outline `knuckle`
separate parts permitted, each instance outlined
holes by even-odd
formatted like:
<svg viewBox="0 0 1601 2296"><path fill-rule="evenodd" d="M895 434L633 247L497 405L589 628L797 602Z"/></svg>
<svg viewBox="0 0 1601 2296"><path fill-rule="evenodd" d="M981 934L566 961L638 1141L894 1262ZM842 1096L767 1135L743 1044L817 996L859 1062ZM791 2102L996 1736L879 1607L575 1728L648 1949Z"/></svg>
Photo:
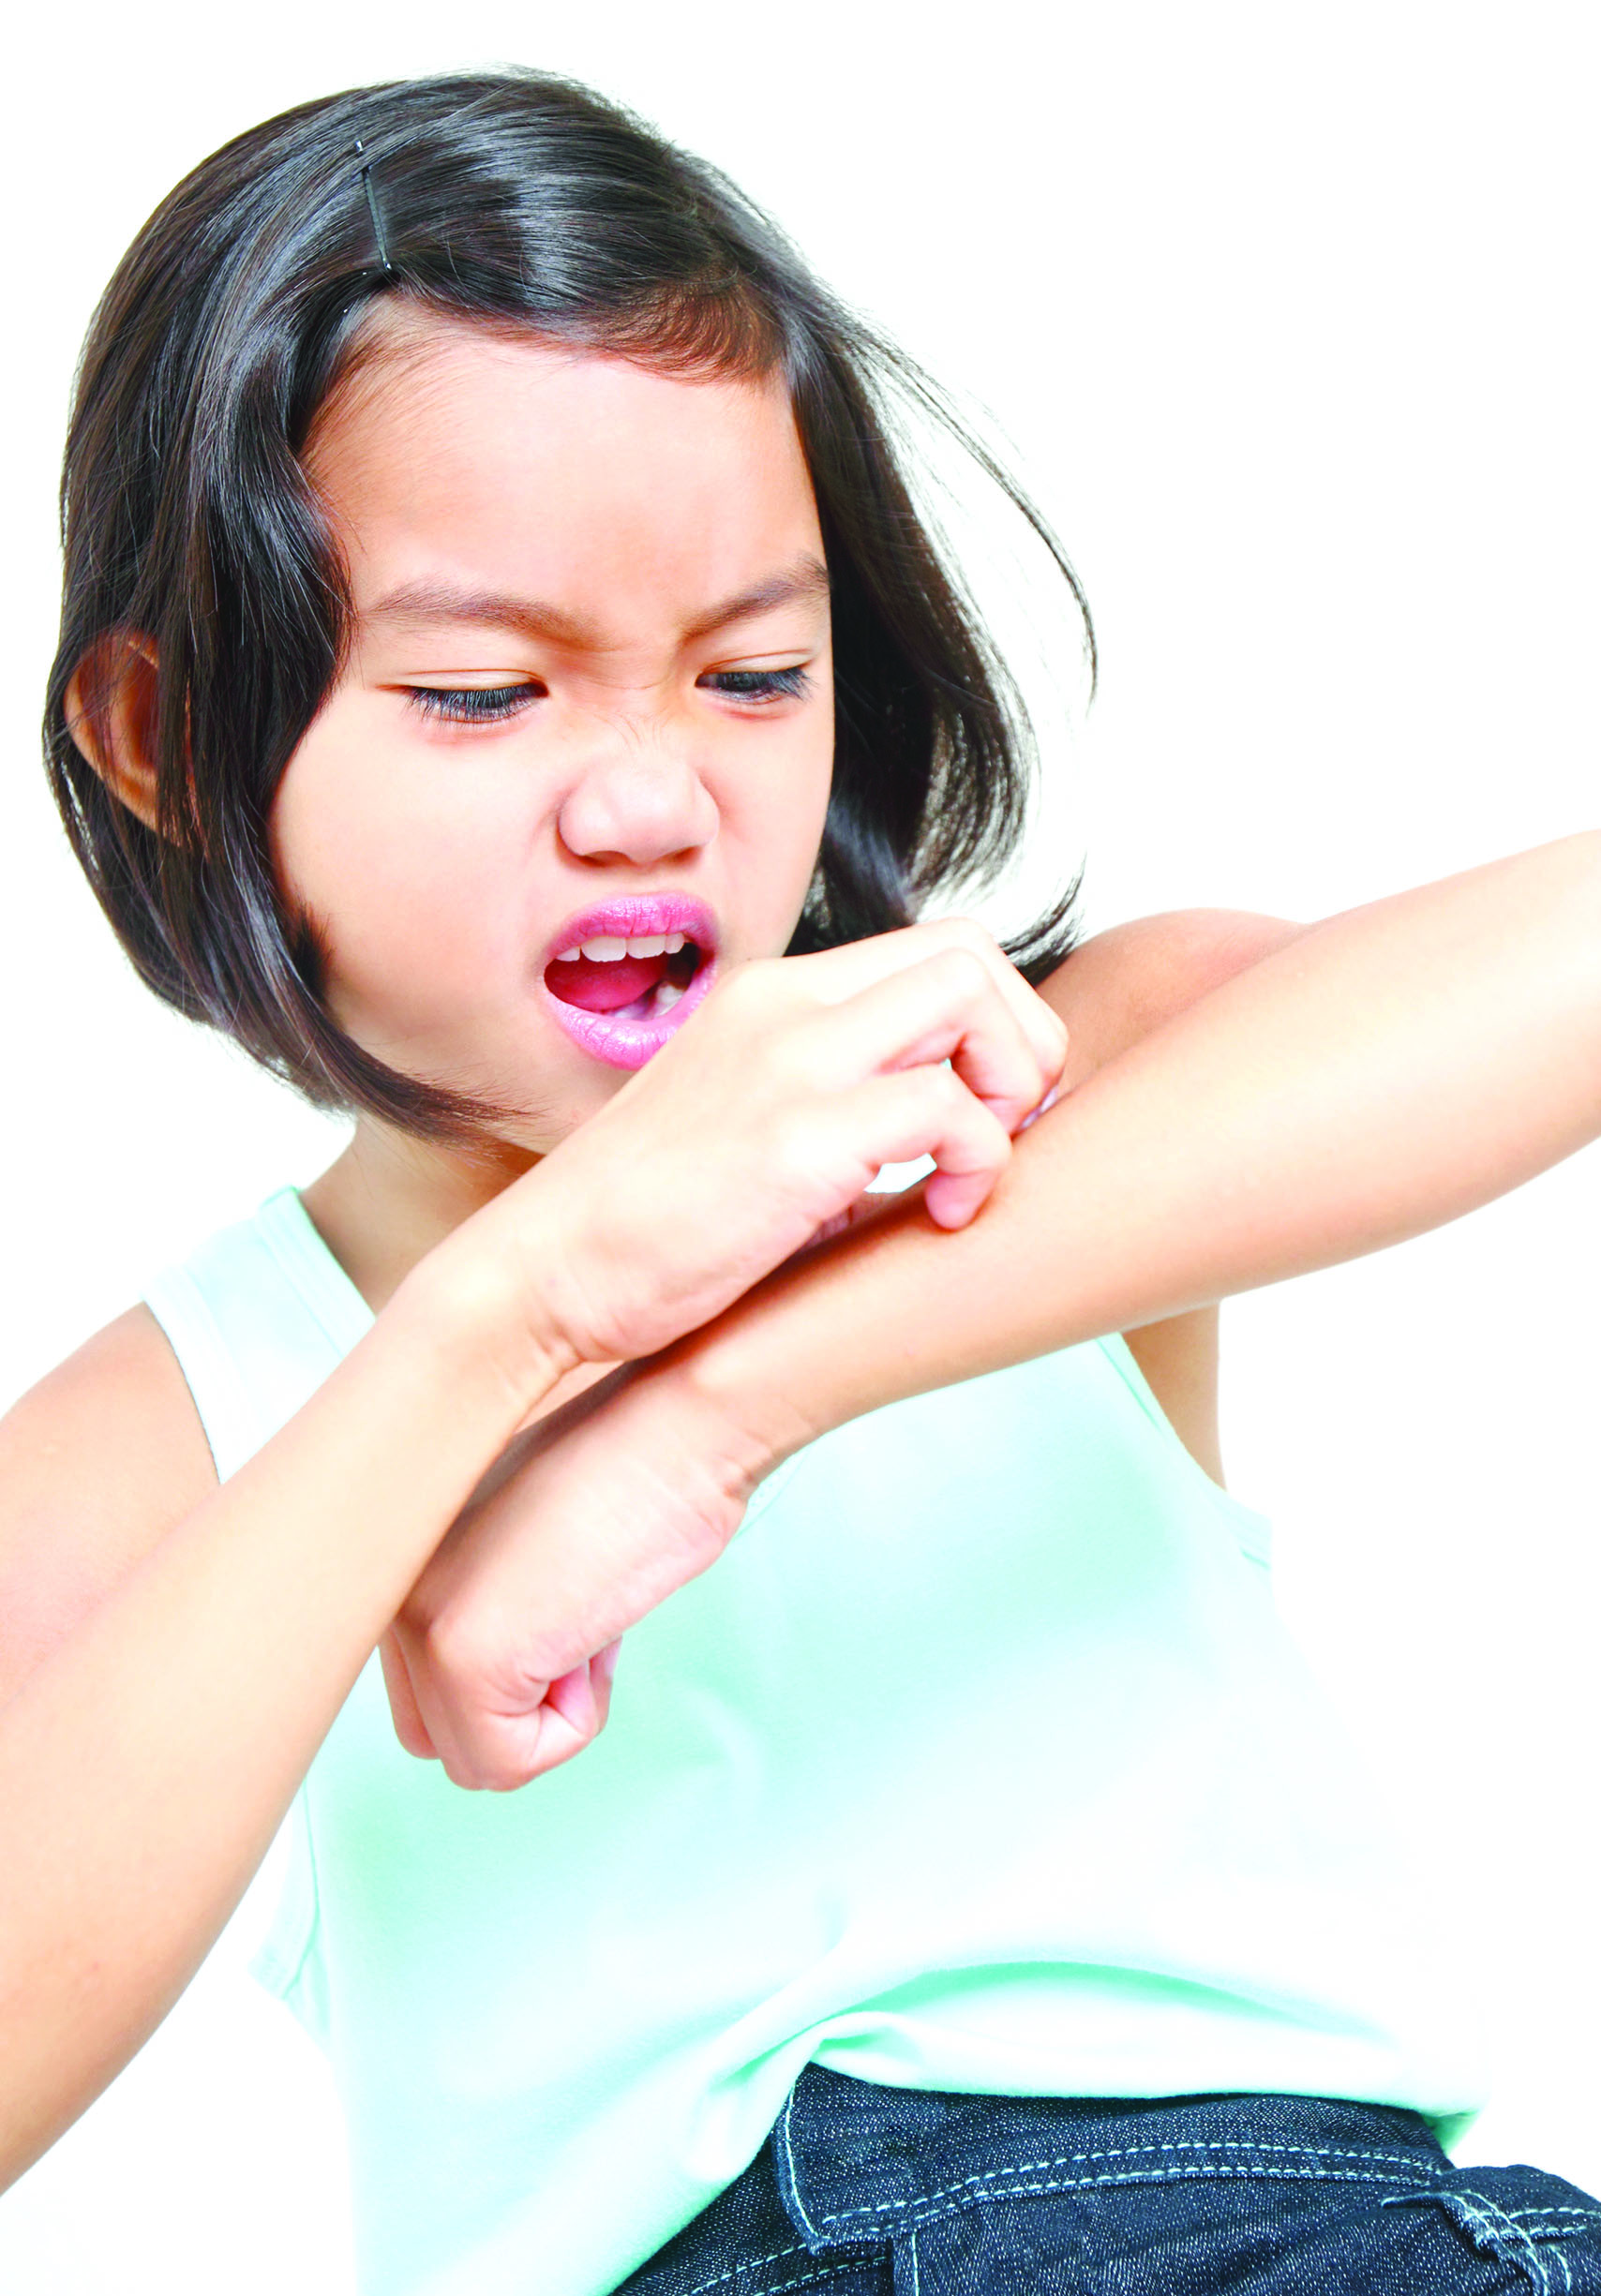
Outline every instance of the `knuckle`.
<svg viewBox="0 0 1601 2296"><path fill-rule="evenodd" d="M963 915L959 915L942 921L941 929L955 944L984 957L998 951L998 946L993 934L978 919Z"/></svg>
<svg viewBox="0 0 1601 2296"><path fill-rule="evenodd" d="M512 1793L531 1781L546 1764L540 1759L544 1733L542 1716L538 1711L509 1727L502 1723L480 1737L468 1750L468 1764L471 1772L471 1783L481 1791L501 1794Z"/></svg>
<svg viewBox="0 0 1601 2296"><path fill-rule="evenodd" d="M996 1126L993 1132L985 1126L974 1145L974 1155L971 1168L974 1171L986 1172L997 1177L1010 1162L1011 1155L1011 1142L1003 1126Z"/></svg>
<svg viewBox="0 0 1601 2296"><path fill-rule="evenodd" d="M504 1633L496 1634L494 1621L482 1617L472 1610L445 1609L431 1623L425 1639L425 1660L437 1683L447 1686L459 1694L488 1680L503 1669L506 1647Z"/></svg>
<svg viewBox="0 0 1601 2296"><path fill-rule="evenodd" d="M516 1791L531 1781L538 1773L538 1764L531 1758L514 1760L498 1757L483 1767L482 1781L483 1788L493 1793L506 1794Z"/></svg>
<svg viewBox="0 0 1601 2296"><path fill-rule="evenodd" d="M741 1013L757 1011L765 1007L773 994L776 960L756 958L743 962L719 983L715 993L726 1008Z"/></svg>
<svg viewBox="0 0 1601 2296"><path fill-rule="evenodd" d="M438 1613L437 1591L437 1566L429 1565L411 1590L396 1615L392 1627L397 1645L409 1655L412 1649L425 1647ZM431 1570L436 1571L435 1584L429 1584Z"/></svg>
<svg viewBox="0 0 1601 2296"><path fill-rule="evenodd" d="M424 1662L435 1673L446 1677L455 1677L470 1669L472 1659L472 1638L470 1627L460 1614L447 1608L436 1613L422 1625L419 1639Z"/></svg>
<svg viewBox="0 0 1601 2296"><path fill-rule="evenodd" d="M961 1112L968 1137L975 1148L1004 1161L1010 1154L1011 1141L1008 1127L995 1109L964 1088L965 1102Z"/></svg>
<svg viewBox="0 0 1601 2296"><path fill-rule="evenodd" d="M920 1072L924 1080L924 1093L932 1104L934 1113L948 1121L961 1118L982 1109L968 1087L951 1067L939 1066Z"/></svg>
<svg viewBox="0 0 1601 2296"><path fill-rule="evenodd" d="M934 960L950 980L954 991L970 997L988 991L994 986L989 968L980 954L966 943L954 943L942 949Z"/></svg>
<svg viewBox="0 0 1601 2296"><path fill-rule="evenodd" d="M791 1107L784 1111L772 1126L771 1154L775 1169L781 1172L805 1177L816 1168L819 1143L810 1110Z"/></svg>
<svg viewBox="0 0 1601 2296"><path fill-rule="evenodd" d="M438 1753L418 1714L408 1706L398 1706L391 1699L391 1712L397 1739L406 1752L419 1759L438 1759Z"/></svg>

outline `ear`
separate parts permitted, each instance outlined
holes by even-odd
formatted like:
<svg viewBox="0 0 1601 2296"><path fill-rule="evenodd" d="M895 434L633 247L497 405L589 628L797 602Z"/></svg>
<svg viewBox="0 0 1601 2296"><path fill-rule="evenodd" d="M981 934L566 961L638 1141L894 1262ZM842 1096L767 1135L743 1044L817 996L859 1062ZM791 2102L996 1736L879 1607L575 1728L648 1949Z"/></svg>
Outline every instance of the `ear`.
<svg viewBox="0 0 1601 2296"><path fill-rule="evenodd" d="M65 696L67 726L76 746L112 795L151 830L158 830L157 747L157 658L153 643L139 632L110 632L79 662Z"/></svg>

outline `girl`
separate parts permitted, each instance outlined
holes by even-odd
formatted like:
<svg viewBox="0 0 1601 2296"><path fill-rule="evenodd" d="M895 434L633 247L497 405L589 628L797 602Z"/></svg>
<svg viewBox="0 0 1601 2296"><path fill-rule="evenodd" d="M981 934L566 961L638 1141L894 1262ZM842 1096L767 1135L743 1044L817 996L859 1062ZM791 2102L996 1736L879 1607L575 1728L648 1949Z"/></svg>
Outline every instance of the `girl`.
<svg viewBox="0 0 1601 2296"><path fill-rule="evenodd" d="M1258 919L1160 920L1072 951L1065 902L1010 952L918 908L1009 849L1023 787L1016 712L900 478L875 384L895 367L727 186L578 89L513 74L356 92L272 121L205 162L153 218L114 279L90 338L67 455L67 606L51 702L51 770L82 861L146 980L358 1124L337 1164L205 1246L21 1406L7 1427L7 2165L14 2174L53 2139L171 2005L295 1799L296 1866L262 1971L326 2040L350 2100L364 2276L375 2289L889 2288L1599 2286L1594 2203L1534 2170L1453 2173L1439 2145L1478 2102L1478 2073L1358 1777L1277 1633L1253 1560L1260 1529L1212 1481L1212 1300L1444 1219L1562 1155L1597 1128L1597 841L1579 838L1302 933ZM864 1218L860 1193L882 1163L929 1155L927 1188Z"/></svg>

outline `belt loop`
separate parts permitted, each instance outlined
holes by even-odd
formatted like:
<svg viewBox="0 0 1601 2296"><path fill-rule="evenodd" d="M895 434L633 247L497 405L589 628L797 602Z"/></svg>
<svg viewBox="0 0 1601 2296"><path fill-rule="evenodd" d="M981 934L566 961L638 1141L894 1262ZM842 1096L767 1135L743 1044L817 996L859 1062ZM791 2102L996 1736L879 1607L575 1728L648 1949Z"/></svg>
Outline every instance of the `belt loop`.
<svg viewBox="0 0 1601 2296"><path fill-rule="evenodd" d="M796 2137L794 2123L797 2097L809 2067L803 2067L790 2091L771 2136L780 2196L794 2226L812 2256L822 2255L828 2244L809 2216L801 2192L795 2152Z"/></svg>

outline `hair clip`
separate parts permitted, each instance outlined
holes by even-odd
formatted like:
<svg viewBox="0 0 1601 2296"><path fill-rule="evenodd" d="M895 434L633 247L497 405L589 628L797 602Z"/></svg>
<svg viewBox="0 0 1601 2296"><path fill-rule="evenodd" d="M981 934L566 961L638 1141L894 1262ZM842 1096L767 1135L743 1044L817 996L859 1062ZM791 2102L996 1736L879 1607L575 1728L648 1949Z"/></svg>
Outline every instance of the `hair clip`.
<svg viewBox="0 0 1601 2296"><path fill-rule="evenodd" d="M386 274L394 276L394 267L389 257L383 227L371 179L371 162L364 162L359 172L371 220L381 264ZM353 144L354 156L361 157L366 150L363 142L358 136Z"/></svg>

